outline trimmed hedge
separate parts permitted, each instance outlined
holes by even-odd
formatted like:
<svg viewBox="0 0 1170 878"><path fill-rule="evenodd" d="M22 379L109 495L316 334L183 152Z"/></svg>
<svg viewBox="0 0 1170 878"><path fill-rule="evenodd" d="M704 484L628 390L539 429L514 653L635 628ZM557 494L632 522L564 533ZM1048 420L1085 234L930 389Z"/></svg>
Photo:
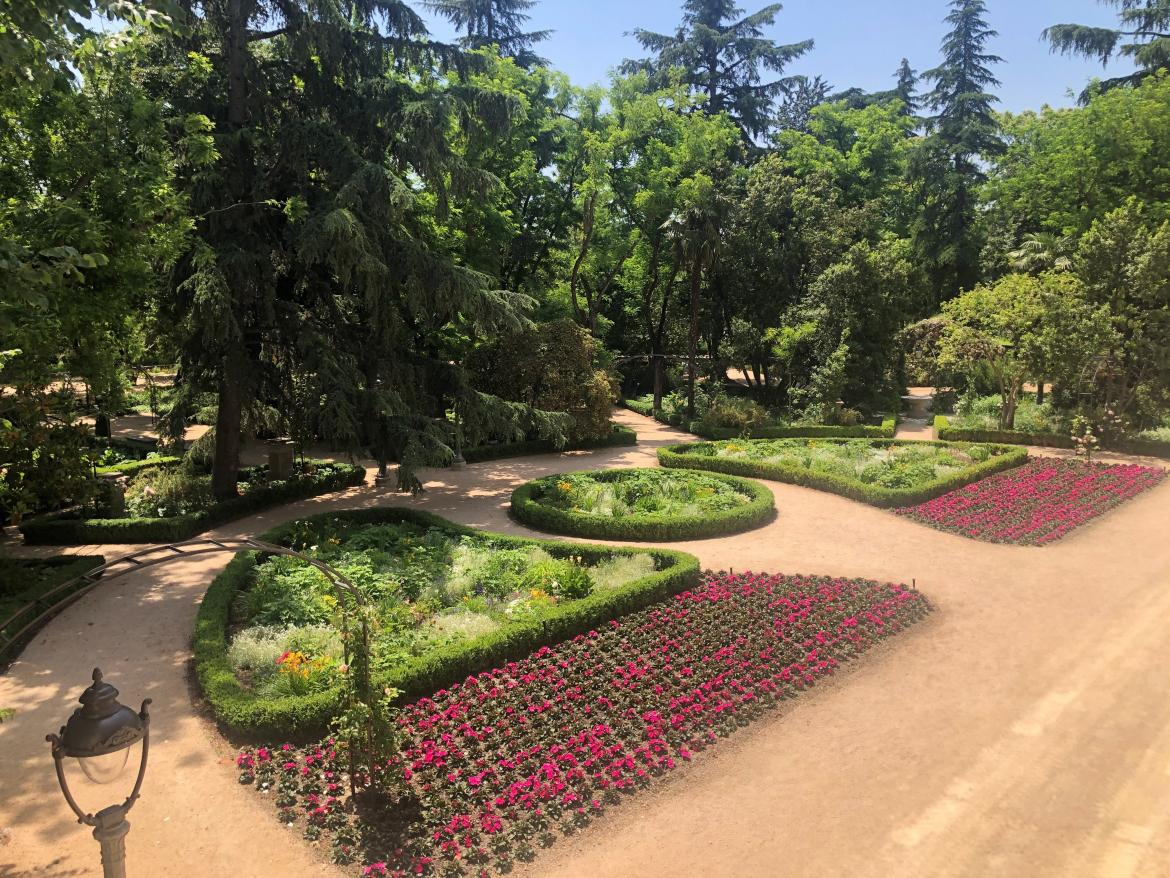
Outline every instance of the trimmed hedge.
<svg viewBox="0 0 1170 878"><path fill-rule="evenodd" d="M31 623L54 605L77 594L78 588L54 595L48 602L40 603L45 596L72 580L106 563L104 556L58 555L39 558L0 558L0 669L4 668L49 620L51 616L41 619L36 626L16 639L11 639L18 630Z"/></svg>
<svg viewBox="0 0 1170 878"><path fill-rule="evenodd" d="M775 514L774 496L768 488L756 482L733 476L715 476L751 498L747 504L730 511L713 511L701 516L673 517L658 515L631 515L618 518L586 514L547 506L534 499L538 481L531 481L516 488L511 497L511 511L517 520L540 531L594 539L648 541L669 541L702 539L738 533L759 527L771 520ZM588 473L601 481L633 472L628 470L593 471Z"/></svg>
<svg viewBox="0 0 1170 878"><path fill-rule="evenodd" d="M157 467L170 467L179 464L183 458L172 456L159 456L161 457L125 461L113 465L98 467L94 471L98 476L117 474L128 476L134 475L144 470Z"/></svg>
<svg viewBox="0 0 1170 878"><path fill-rule="evenodd" d="M1024 464L1028 458L1027 449L1001 445L990 446L999 451L999 455L974 465L959 473L937 479L920 487L898 489L866 484L829 473L821 473L803 468L770 463L716 458L687 452L708 443L690 443L658 449L658 458L663 467L695 469L783 482L830 492L881 508L894 508L917 505L989 476ZM881 447L900 445L924 445L944 446L954 443L886 440L874 440L871 444ZM846 442L850 440L828 440Z"/></svg>
<svg viewBox="0 0 1170 878"><path fill-rule="evenodd" d="M690 432L709 440L725 440L743 438L760 439L809 438L860 438L893 439L896 433L897 425L897 417L889 417L884 419L880 426L871 425L845 426L818 425L769 426L753 428L745 438L744 432L730 428L721 428L708 426L696 421L691 423Z"/></svg>
<svg viewBox="0 0 1170 878"><path fill-rule="evenodd" d="M982 443L989 443L1070 449L1076 446L1070 435L1047 433L1030 433L1022 431L980 430L951 427L949 419L940 415L935 418L934 424L936 438L940 440ZM1156 457L1170 459L1170 443L1136 438L1130 438L1104 446L1104 450L1134 455Z"/></svg>
<svg viewBox="0 0 1170 878"><path fill-rule="evenodd" d="M635 431L622 425L613 424L610 435L600 439L586 441L559 448L549 440L532 440L520 442L489 444L463 450L464 459L469 463L474 463L513 457L552 453L571 450L586 450L613 447L635 446L637 442L637 435Z"/></svg>
<svg viewBox="0 0 1170 878"><path fill-rule="evenodd" d="M290 479L255 489L236 498L221 502L197 513L165 518L84 519L71 512L50 514L23 522L19 528L27 545L58 545L166 543L183 541L218 525L275 506L360 485L365 481L365 468L350 464L315 461L316 465L328 469L308 475L297 475Z"/></svg>
<svg viewBox="0 0 1170 878"><path fill-rule="evenodd" d="M836 426L830 425L777 425L758 427L750 430L750 438L761 439L806 438L858 438L893 439L896 434L898 420L895 415L884 418L881 425ZM661 411L655 412L651 403L646 403L636 400L624 400L625 407L643 416L652 418L665 425L675 427L710 440L722 440L743 438L744 431L731 428L713 427L696 420L685 426L679 418L671 419L664 416Z"/></svg>
<svg viewBox="0 0 1170 878"><path fill-rule="evenodd" d="M377 685L400 689L404 698L422 696L500 664L523 657L534 650L587 632L613 619L644 608L695 585L699 576L699 560L690 554L665 550L627 549L522 538L481 532L416 509L380 508L327 514L287 523L260 536L263 541L287 545L305 522L343 518L359 523L377 524L407 521L425 527L438 527L452 534L488 536L499 541L519 545L538 544L556 558L571 556L597 561L615 554L651 554L661 569L619 589L594 593L583 599L556 606L540 619L516 621L478 638L434 650L413 659L376 679ZM311 740L324 732L339 709L339 690L302 697L263 697L242 686L228 658L230 610L237 595L246 588L262 554L249 551L238 555L208 588L196 618L194 637L195 669L201 688L219 722L233 733L249 737Z"/></svg>

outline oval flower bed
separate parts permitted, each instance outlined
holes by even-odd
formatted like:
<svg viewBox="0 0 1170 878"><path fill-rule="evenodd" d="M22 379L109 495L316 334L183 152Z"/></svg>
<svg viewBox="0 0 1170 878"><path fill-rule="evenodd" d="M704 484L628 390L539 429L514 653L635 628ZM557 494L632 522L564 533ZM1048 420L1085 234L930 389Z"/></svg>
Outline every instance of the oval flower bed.
<svg viewBox="0 0 1170 878"><path fill-rule="evenodd" d="M698 576L698 560L684 553L578 545L487 534L411 509L374 509L323 515L287 524L260 538L295 549L324 562L348 578L371 607L377 621L371 643L373 672L377 683L416 696L552 642L569 637L692 586ZM196 672L217 720L238 734L321 735L338 711L343 656L337 601L325 577L301 559L241 553L211 585L198 614L195 641Z"/></svg>
<svg viewBox="0 0 1170 878"><path fill-rule="evenodd" d="M915 520L941 530L990 542L1032 546L1040 546L1059 540L1077 528L1163 481L1167 474L1163 469L1129 465L1090 464L1079 461L1056 459L1034 459L1027 465L944 495L924 504L899 511Z"/></svg>
<svg viewBox="0 0 1170 878"><path fill-rule="evenodd" d="M745 479L691 471L655 469L621 469L553 475L523 484L512 493L512 513L522 522L542 531L599 539L656 541L698 539L740 532L765 524L774 515L774 497L766 487Z"/></svg>
<svg viewBox="0 0 1170 878"><path fill-rule="evenodd" d="M727 736L927 614L927 600L908 586L861 580L749 574L710 574L700 587L555 646L478 675L405 707L400 718L401 747L381 780L382 793L360 792L357 803L349 797L343 758L331 740L317 746L247 749L237 759L241 782L271 793L283 823L301 825L307 839L330 838L335 862L364 864L362 875L482 875L510 870L515 860L532 860L536 851L577 830Z"/></svg>
<svg viewBox="0 0 1170 878"><path fill-rule="evenodd" d="M822 439L765 439L689 443L659 449L659 461L664 467L696 469L784 482L830 492L886 509L920 503L997 472L1019 466L1027 461L1027 449L998 445L969 445L952 443L884 440Z"/></svg>

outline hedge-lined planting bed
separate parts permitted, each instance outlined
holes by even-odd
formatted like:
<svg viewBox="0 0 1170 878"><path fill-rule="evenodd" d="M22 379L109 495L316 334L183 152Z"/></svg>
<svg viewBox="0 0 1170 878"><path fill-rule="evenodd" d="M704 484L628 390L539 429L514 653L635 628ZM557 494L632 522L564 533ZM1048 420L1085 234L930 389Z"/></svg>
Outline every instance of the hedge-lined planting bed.
<svg viewBox="0 0 1170 878"><path fill-rule="evenodd" d="M753 428L750 432L751 438L763 439L808 438L895 438L898 421L896 415L884 418L881 425L840 426L807 424L773 425ZM636 400L625 400L623 404L630 410L647 417L653 418L664 425L676 427L710 440L721 440L739 438L744 435L742 430L712 426L696 420L684 425L680 419L670 419L655 411L652 404Z"/></svg>
<svg viewBox="0 0 1170 878"><path fill-rule="evenodd" d="M531 481L515 489L511 498L511 511L519 521L541 531L595 539L647 541L667 541L711 538L761 527L774 516L774 496L765 486L747 479L693 471L649 469L621 469L554 475ZM595 509L586 510L576 505L584 495L601 495ZM625 502L614 498L614 493L630 493Z"/></svg>
<svg viewBox="0 0 1170 878"><path fill-rule="evenodd" d="M945 441L992 443L1068 449L1074 448L1075 444L1070 435L1049 433L1030 433L1021 431L979 430L952 427L947 416L936 416L934 426L937 439ZM1148 456L1170 459L1170 443L1147 439L1131 438L1108 444L1105 450L1140 456Z"/></svg>
<svg viewBox="0 0 1170 878"><path fill-rule="evenodd" d="M223 523L279 505L360 485L365 481L365 469L356 465L313 460L314 472L256 487L239 497L217 503L209 508L190 514L166 518L85 519L73 512L56 513L24 521L19 528L27 545L63 545L165 543L183 541Z"/></svg>
<svg viewBox="0 0 1170 878"><path fill-rule="evenodd" d="M238 777L274 803L281 821L331 849L334 862L351 864L365 876L482 876L505 873L549 845L596 820L621 820L620 807L754 721L758 721L845 665L925 618L931 608L926 598L908 586L860 580L757 574L712 574L698 588L584 635L494 668L405 707L399 727L403 742L380 780L389 795L360 791L370 808L354 809L340 776L346 771L345 755L329 740L310 747L274 746L242 750L237 759ZM396 796L419 806L411 816L395 804Z"/></svg>
<svg viewBox="0 0 1170 878"><path fill-rule="evenodd" d="M919 504L989 476L1024 464L1028 458L1026 449L1000 445L987 445L988 458L959 471L913 487L895 488L865 483L833 473L818 472L802 466L789 466L761 461L715 457L715 444L709 442L683 444L659 449L658 456L662 467L697 469L788 483L830 492L882 508L895 508ZM891 440L856 440L826 439L816 441L827 443L859 443L876 448L933 446L942 448L951 447L952 443L937 442L929 443ZM741 444L748 445L754 440L743 440ZM969 446L953 446L963 451Z"/></svg>
<svg viewBox="0 0 1170 878"><path fill-rule="evenodd" d="M35 603L50 592L73 579L104 564L103 556L62 555L46 558L25 559L0 558L0 668L15 657L16 653L48 619L41 620L37 627L16 640L15 634L51 607L51 604L68 596L65 592L54 596L45 605Z"/></svg>
<svg viewBox="0 0 1170 878"><path fill-rule="evenodd" d="M1041 547L1061 539L1083 525L1163 482L1168 477L1164 469L1131 465L1089 464L1081 461L1047 458L1033 460L1027 465L949 493L923 504L898 511L919 522L943 531L989 542Z"/></svg>
<svg viewBox="0 0 1170 878"><path fill-rule="evenodd" d="M840 426L820 425L767 426L755 428L750 431L750 439L814 438L856 438L893 439L897 429L897 418L888 416L880 426L874 425ZM739 439L744 433L734 429L712 427L699 422L691 422L690 432L707 439L716 440Z"/></svg>
<svg viewBox="0 0 1170 878"><path fill-rule="evenodd" d="M636 446L637 436L635 431L622 425L614 424L609 435L601 439L574 443L559 449L550 440L532 440L520 442L489 444L463 450L464 459L469 463L474 463L520 456L553 453L572 450L588 450L613 447Z"/></svg>
<svg viewBox="0 0 1170 878"><path fill-rule="evenodd" d="M378 685L396 688L407 697L422 695L498 664L514 660L545 645L572 638L626 614L643 609L696 584L700 562L689 554L664 550L619 549L487 534L493 541L517 547L538 546L556 558L575 558L594 563L617 555L647 555L655 559L655 571L620 588L595 592L584 598L555 605L537 618L517 620L486 634L416 656L379 675ZM197 677L217 719L233 733L252 737L263 735L304 739L324 732L337 710L339 693L334 689L304 696L263 697L243 686L228 657L231 605L248 586L261 557L255 552L239 554L209 587L196 619L194 650ZM324 515L286 524L263 535L262 540L291 546L307 525L332 520L374 525L407 522L457 535L485 536L480 532L415 509L369 509Z"/></svg>

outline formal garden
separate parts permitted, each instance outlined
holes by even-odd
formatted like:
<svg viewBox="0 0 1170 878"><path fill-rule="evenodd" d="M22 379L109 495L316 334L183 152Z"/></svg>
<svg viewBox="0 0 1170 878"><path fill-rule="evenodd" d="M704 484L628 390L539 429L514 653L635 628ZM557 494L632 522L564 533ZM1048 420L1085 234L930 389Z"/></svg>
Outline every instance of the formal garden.
<svg viewBox="0 0 1170 878"><path fill-rule="evenodd" d="M1104 0L1093 25L1041 22L1048 60L1000 57L1038 13L970 0L933 0L926 43L906 18L880 79L828 83L812 40L779 40L810 20L839 40L827 14L700 0L588 12L628 48L593 45L574 5L528 0L43 0L0 7L0 742L0 875L88 874L101 851L104 874L404 876L770 875L784 863L809 874L1107 874L1120 861L1158 875L1170 836L1147 813L1166 797L1164 676L1170 416L1170 0ZM557 69L578 34L603 85ZM879 13L846 0L841 21Z"/></svg>

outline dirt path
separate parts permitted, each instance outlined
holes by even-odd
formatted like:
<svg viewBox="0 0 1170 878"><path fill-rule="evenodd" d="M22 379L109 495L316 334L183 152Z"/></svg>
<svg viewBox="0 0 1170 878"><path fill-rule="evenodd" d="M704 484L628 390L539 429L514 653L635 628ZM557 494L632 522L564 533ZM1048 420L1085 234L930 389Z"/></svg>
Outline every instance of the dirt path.
<svg viewBox="0 0 1170 878"><path fill-rule="evenodd" d="M1170 484L1157 488L1051 548L996 547L948 535L843 498L773 483L780 517L763 530L719 540L678 544L711 566L913 580L939 607L934 617L781 711L736 735L648 794L641 795L583 833L542 853L522 876L1021 875L1170 876L1170 643L1170 541ZM204 878L337 876L295 832L276 825L271 804L235 783L228 751L191 706L186 673L191 625L202 591L227 558L207 558L136 574L100 587L52 623L0 681L0 705L18 709L17 719L0 727L0 825L11 828L11 841L0 849L0 876L96 875L96 844L70 820L54 785L43 735L66 716L92 665L100 663L129 699L154 696L156 746L129 842L132 875ZM562 469L650 464L656 447L681 435L626 411L618 419L637 426L644 442L637 448L507 460L429 474L429 492L417 501L368 489L294 505L219 529L219 535L257 533L279 521L333 508L391 504L416 505L469 525L524 533L505 516L508 493L518 481Z"/></svg>

